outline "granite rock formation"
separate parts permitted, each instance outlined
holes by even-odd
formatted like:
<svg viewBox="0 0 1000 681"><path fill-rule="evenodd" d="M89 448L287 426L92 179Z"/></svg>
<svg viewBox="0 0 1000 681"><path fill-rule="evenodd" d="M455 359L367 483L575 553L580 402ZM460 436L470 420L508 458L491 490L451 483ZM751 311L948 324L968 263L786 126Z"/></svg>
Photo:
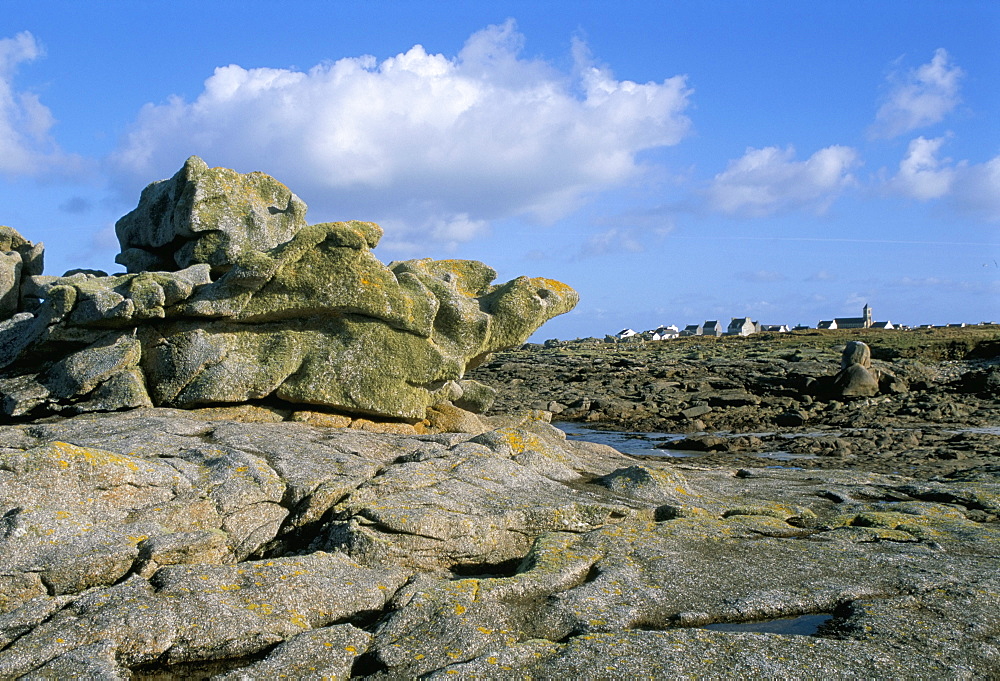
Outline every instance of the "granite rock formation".
<svg viewBox="0 0 1000 681"><path fill-rule="evenodd" d="M799 678L818 674L831 678L991 678L1000 673L1000 593L995 546L999 540L1000 478L990 467L928 482L864 472L707 468L627 457L601 445L570 441L536 414L524 413L485 433L402 436L319 428L302 423L242 423L197 410L141 409L121 414L87 414L48 423L0 426L0 678L179 678L266 679L288 677L461 678ZM826 621L811 635L711 630L704 626L804 616Z"/></svg>
<svg viewBox="0 0 1000 681"><path fill-rule="evenodd" d="M869 397L879 393L879 379L878 372L872 368L870 347L862 341L850 341L846 345L842 355L840 372L835 376L833 383L833 393L839 397Z"/></svg>
<svg viewBox="0 0 1000 681"><path fill-rule="evenodd" d="M262 173L241 174L190 158L175 176L145 188L138 206L115 225L122 249L116 260L129 270L120 276L82 270L62 277L41 276L41 250L6 227L0 234L0 309L8 311L0 325L0 411L10 417L116 410L148 406L191 407L268 400L413 423L424 419L429 406L450 403L479 412L489 406L493 390L464 379L464 373L494 351L522 343L540 324L576 305L577 293L557 281L523 277L495 286L496 272L480 262L455 260L413 260L382 265L371 252L383 233L376 224L358 221L306 224L306 205L282 184Z"/></svg>

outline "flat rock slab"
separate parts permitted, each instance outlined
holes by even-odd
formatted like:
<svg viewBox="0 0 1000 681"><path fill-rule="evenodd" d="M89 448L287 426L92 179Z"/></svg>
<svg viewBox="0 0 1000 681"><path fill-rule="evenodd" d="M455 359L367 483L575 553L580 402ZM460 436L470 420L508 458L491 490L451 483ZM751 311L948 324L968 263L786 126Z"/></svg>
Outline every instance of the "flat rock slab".
<svg viewBox="0 0 1000 681"><path fill-rule="evenodd" d="M803 677L909 677L984 678L1000 674L999 471L987 467L930 482L864 472L713 468L637 460L603 446L569 441L549 424L525 417L480 434L396 435L318 427L298 422L242 423L172 409L147 409L0 428L0 678L47 678L77 674L110 679L164 675L251 679L296 676L407 678ZM704 630L711 623L746 623L811 614L830 616L814 635Z"/></svg>

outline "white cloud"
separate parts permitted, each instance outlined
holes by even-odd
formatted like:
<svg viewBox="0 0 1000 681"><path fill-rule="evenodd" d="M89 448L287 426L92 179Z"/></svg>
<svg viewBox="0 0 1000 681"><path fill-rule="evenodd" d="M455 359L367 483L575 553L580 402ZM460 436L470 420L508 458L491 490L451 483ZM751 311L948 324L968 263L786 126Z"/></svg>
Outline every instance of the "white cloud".
<svg viewBox="0 0 1000 681"><path fill-rule="evenodd" d="M418 223L408 223L392 218L382 221L381 226L388 236L380 244L384 250L405 257L409 257L419 252L424 244L405 239L408 232L415 232L426 236L442 245L446 250L453 251L457 249L458 245L489 233L491 228L487 221L471 219L467 213L443 216L437 215L431 216Z"/></svg>
<svg viewBox="0 0 1000 681"><path fill-rule="evenodd" d="M874 137L891 138L939 122L959 104L959 83L965 72L950 62L950 56L944 48L938 48L929 62L903 74L894 71L889 77L890 86L884 101L878 110L875 122L869 131Z"/></svg>
<svg viewBox="0 0 1000 681"><path fill-rule="evenodd" d="M887 188L893 193L921 201L943 199L958 212L986 222L1000 222L1000 155L982 164L972 164L967 161L953 162L950 158L939 159L938 155L947 138L943 137L928 140L921 136L910 142L907 154L900 163L898 173L887 182Z"/></svg>
<svg viewBox="0 0 1000 681"><path fill-rule="evenodd" d="M804 161L794 161L795 151L791 146L783 150L776 147L748 148L744 156L729 163L725 171L715 176L708 191L709 204L714 209L725 213L749 216L763 216L789 209L806 209L823 212L843 189L855 183L850 170L859 163L856 151L852 148L836 145L821 149Z"/></svg>
<svg viewBox="0 0 1000 681"><path fill-rule="evenodd" d="M945 141L944 137L928 140L921 136L910 142L907 154L900 163L898 173L889 183L889 188L896 193L923 201L939 198L949 193L956 174L956 169L949 165L951 159L939 160L936 155Z"/></svg>
<svg viewBox="0 0 1000 681"><path fill-rule="evenodd" d="M958 168L958 179L953 190L953 201L963 213L986 222L995 223L1000 222L1000 155L984 163L963 165Z"/></svg>
<svg viewBox="0 0 1000 681"><path fill-rule="evenodd" d="M574 50L576 63L573 74L562 73L546 62L521 57L522 38L511 21L473 34L455 58L428 53L420 45L380 62L368 55L318 65L306 72L230 65L216 69L194 102L173 97L165 103L146 105L111 160L124 190L133 196L147 181L172 174L189 154L201 155L209 164L268 172L287 184L327 219L353 218L391 221L412 235L460 242L485 231L487 221L527 213L540 220L555 220L575 210L587 196L634 179L642 170L635 155L642 150L678 143L690 128L685 112L690 94L683 75L644 84L615 79L609 71L591 64L579 44Z"/></svg>
<svg viewBox="0 0 1000 681"><path fill-rule="evenodd" d="M45 53L30 32L21 32L13 37L0 39L0 174L11 175L37 175L48 169L58 169L73 160L61 154L48 133L55 122L50 110L43 105L34 93L17 91L14 86L14 76L19 65L36 59Z"/></svg>

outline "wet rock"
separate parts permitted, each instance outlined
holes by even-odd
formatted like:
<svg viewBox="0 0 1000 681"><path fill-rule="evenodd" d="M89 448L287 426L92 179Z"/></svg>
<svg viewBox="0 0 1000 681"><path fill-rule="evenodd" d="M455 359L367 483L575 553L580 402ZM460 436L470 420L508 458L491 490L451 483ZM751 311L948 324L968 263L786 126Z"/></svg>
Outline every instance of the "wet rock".
<svg viewBox="0 0 1000 681"><path fill-rule="evenodd" d="M712 412L712 407L708 405L700 405L681 410L681 415L688 419L694 419Z"/></svg>
<svg viewBox="0 0 1000 681"><path fill-rule="evenodd" d="M673 449L704 452L711 452L726 451L730 449L730 444L728 439L723 437L710 435L696 435L677 440L663 442L656 445L657 449Z"/></svg>
<svg viewBox="0 0 1000 681"><path fill-rule="evenodd" d="M782 427L796 427L804 425L808 419L808 416L804 413L800 411L794 411L790 412L785 412L779 415L775 419L775 424Z"/></svg>

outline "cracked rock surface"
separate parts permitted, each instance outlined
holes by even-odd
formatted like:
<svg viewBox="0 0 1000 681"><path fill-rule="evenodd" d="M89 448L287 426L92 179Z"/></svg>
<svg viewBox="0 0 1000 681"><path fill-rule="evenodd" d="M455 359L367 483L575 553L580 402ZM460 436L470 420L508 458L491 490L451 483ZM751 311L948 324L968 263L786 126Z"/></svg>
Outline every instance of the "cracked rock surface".
<svg viewBox="0 0 1000 681"><path fill-rule="evenodd" d="M530 411L476 434L393 435L291 422L245 422L170 409L146 409L0 427L0 678L279 678L590 678L673 677L986 678L1000 674L999 470L985 466L930 480L858 471L714 468L636 459L599 445L573 441ZM806 615L827 616L817 631L792 634L705 629L716 623L750 623Z"/></svg>

